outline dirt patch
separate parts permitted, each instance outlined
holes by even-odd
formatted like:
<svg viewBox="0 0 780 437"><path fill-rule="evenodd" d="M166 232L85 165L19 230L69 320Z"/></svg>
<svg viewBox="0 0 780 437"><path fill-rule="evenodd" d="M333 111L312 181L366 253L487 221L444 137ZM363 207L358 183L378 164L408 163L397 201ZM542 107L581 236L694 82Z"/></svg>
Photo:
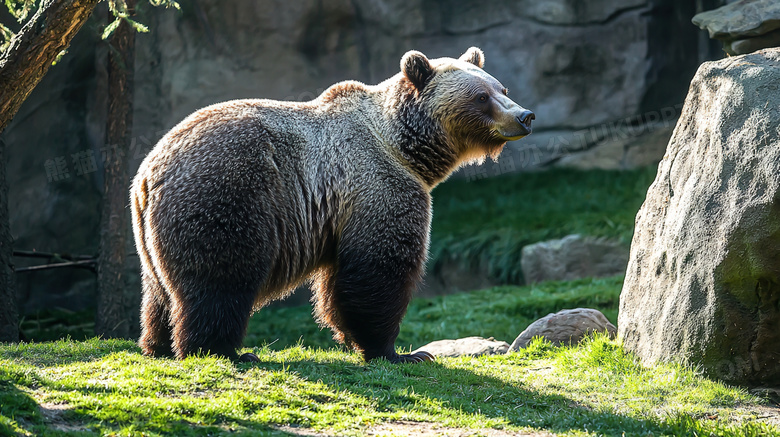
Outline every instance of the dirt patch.
<svg viewBox="0 0 780 437"><path fill-rule="evenodd" d="M745 412L749 415L755 415L755 420L780 428L780 387L759 387L750 390L750 393L767 400L767 405L752 406L750 407L736 409L739 411Z"/></svg>
<svg viewBox="0 0 780 437"><path fill-rule="evenodd" d="M70 405L63 403L48 403L44 402L39 405L39 411L47 423L48 426L55 430L68 432L75 431L85 431L87 428L78 424L66 421L62 416L67 411L71 409Z"/></svg>
<svg viewBox="0 0 780 437"><path fill-rule="evenodd" d="M780 406L754 406L743 410L738 410L746 413L751 416L756 416L749 419L761 422L780 428Z"/></svg>
<svg viewBox="0 0 780 437"><path fill-rule="evenodd" d="M364 430L367 436L386 437L394 436L403 437L497 437L546 437L553 436L553 434L542 432L522 432L491 429L473 429L444 427L434 423L426 422L396 421L383 423ZM327 434L310 430L311 429L286 426L275 427L284 432L299 436L314 437L328 437L337 434Z"/></svg>
<svg viewBox="0 0 780 437"><path fill-rule="evenodd" d="M553 434L542 432L526 432L510 431L487 428L481 429L452 428L444 427L434 423L423 422L399 421L393 422L383 423L366 430L366 434L370 436L401 436L424 437L442 436L443 437L469 437L473 436L496 437L518 437L522 436L535 437L543 437L552 436Z"/></svg>
<svg viewBox="0 0 780 437"><path fill-rule="evenodd" d="M292 435L310 437L329 437L337 434L326 434L322 432L315 431L307 428L285 425L282 426L273 426L273 428L278 430Z"/></svg>

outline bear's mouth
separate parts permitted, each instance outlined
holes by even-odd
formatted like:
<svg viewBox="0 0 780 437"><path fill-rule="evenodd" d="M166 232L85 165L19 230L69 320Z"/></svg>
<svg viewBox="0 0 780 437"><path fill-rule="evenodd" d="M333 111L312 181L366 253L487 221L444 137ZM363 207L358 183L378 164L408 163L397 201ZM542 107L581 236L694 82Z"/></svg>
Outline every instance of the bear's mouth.
<svg viewBox="0 0 780 437"><path fill-rule="evenodd" d="M524 131L510 132L502 132L499 130L495 130L499 137L500 136L502 140L511 141L519 140L523 138L531 133L529 129L524 129Z"/></svg>

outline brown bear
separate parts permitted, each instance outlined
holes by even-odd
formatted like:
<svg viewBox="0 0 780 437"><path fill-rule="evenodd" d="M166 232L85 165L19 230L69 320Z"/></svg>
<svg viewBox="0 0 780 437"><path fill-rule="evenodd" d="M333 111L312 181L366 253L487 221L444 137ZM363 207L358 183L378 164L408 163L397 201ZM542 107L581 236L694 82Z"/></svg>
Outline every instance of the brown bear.
<svg viewBox="0 0 780 437"><path fill-rule="evenodd" d="M195 112L168 132L145 159L132 183L131 199L135 240L142 264L143 298L141 347L145 355L183 357L200 351L236 359L251 314L273 300L284 298L298 285L309 280L314 290L315 318L333 331L335 339L360 352L366 361L381 357L395 363L431 360L429 353L398 355L393 346L413 291L421 278L427 255L431 217L431 190L462 164L498 155L507 141L529 135L534 114L507 98L507 89L483 70L484 56L479 48L471 48L458 59L444 58L430 60L420 52L410 51L401 58L401 72L374 87L350 80L334 85L313 101L236 100L210 106ZM245 353L244 361L257 358Z"/></svg>

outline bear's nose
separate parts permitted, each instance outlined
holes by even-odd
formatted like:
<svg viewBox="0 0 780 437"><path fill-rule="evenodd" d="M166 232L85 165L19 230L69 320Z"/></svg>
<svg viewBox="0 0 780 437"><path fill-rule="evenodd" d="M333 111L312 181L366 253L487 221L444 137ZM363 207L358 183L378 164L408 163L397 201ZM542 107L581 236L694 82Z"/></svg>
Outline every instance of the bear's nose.
<svg viewBox="0 0 780 437"><path fill-rule="evenodd" d="M527 127L530 127L532 119L533 120L535 120L535 114L531 111L529 110L525 110L519 114L516 118L521 124Z"/></svg>

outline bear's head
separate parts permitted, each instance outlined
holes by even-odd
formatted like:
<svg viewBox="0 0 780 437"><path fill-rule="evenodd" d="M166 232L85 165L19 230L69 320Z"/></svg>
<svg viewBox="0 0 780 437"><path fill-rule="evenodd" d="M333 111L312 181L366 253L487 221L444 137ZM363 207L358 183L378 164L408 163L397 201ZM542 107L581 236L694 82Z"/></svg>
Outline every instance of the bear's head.
<svg viewBox="0 0 780 437"><path fill-rule="evenodd" d="M439 125L455 148L460 162L482 161L487 155L496 160L507 141L520 139L531 133L534 113L520 106L509 98L507 89L497 80L483 70L484 54L479 48L471 47L458 59L448 58L428 59L422 52L410 51L401 58L401 69L404 78L409 81L424 111Z"/></svg>

